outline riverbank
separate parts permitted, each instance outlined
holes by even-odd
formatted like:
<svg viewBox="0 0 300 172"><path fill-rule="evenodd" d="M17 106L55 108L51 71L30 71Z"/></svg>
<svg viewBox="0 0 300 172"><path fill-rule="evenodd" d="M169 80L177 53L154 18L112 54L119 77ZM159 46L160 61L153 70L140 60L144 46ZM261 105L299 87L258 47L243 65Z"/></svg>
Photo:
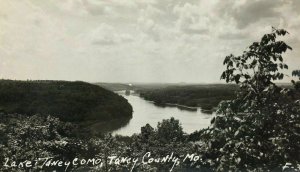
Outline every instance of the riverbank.
<svg viewBox="0 0 300 172"><path fill-rule="evenodd" d="M178 104L170 103L164 103L162 106L176 107L183 110L195 111L199 110L197 109L201 107L192 107ZM155 105L159 105L160 104L154 103Z"/></svg>
<svg viewBox="0 0 300 172"><path fill-rule="evenodd" d="M223 100L229 100L235 97L235 91L237 90L237 86L232 84L210 84L206 85L193 85L175 86L171 86L162 88L154 89L142 89L136 90L144 99L154 101L157 105L161 105L163 106L167 105L174 106L185 109L190 110L195 110L195 107L200 107L201 110L214 111L218 104Z"/></svg>

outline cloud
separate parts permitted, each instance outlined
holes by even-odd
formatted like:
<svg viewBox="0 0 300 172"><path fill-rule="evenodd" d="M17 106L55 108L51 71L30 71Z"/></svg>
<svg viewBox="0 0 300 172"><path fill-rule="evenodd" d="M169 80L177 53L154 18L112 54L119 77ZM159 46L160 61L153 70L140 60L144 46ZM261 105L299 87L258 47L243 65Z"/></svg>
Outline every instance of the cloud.
<svg viewBox="0 0 300 172"><path fill-rule="evenodd" d="M89 39L91 39L92 44L99 45L105 45L116 44L118 42L118 38L115 32L115 29L111 26L107 24L103 23L94 30L90 32L88 40Z"/></svg>
<svg viewBox="0 0 300 172"><path fill-rule="evenodd" d="M160 30L158 26L153 20L149 18L139 17L138 20L138 26L139 30L146 34L152 39L156 41L159 41L161 39L161 35Z"/></svg>
<svg viewBox="0 0 300 172"><path fill-rule="evenodd" d="M252 42L259 40L264 33L271 31L271 26L287 29L291 34L287 36L294 50L286 55L291 69L300 66L300 61L297 57L300 53L300 39L294 39L300 37L298 31L300 27L300 3L296 0L243 0L239 1L233 0L108 0L53 0L46 1L34 0L21 1L16 0L1 0L0 5L0 55L1 60L0 71L3 77L21 79L57 79L118 82L122 81L155 82L179 82L183 81L204 82L219 82L219 76L222 69L223 57L231 53L238 55Z"/></svg>
<svg viewBox="0 0 300 172"><path fill-rule="evenodd" d="M227 40L232 40L243 39L247 37L245 34L237 33L226 33L228 34L223 34L219 36L219 38Z"/></svg>
<svg viewBox="0 0 300 172"><path fill-rule="evenodd" d="M82 0L83 4L89 14L90 13L92 15L96 15L94 16L101 15L108 15L111 11L112 10L111 7L107 6L103 4L94 4L90 2L87 0Z"/></svg>
<svg viewBox="0 0 300 172"><path fill-rule="evenodd" d="M281 17L281 12L279 8L285 4L285 1L281 0L262 0L244 1L243 3L235 1L230 0L228 1L220 1L218 8L221 16L225 14L228 17L233 17L235 20L238 28L242 29L246 27L251 24L264 20L264 22L274 19L279 20L277 19Z"/></svg>
<svg viewBox="0 0 300 172"><path fill-rule="evenodd" d="M114 45L122 43L129 43L133 41L135 39L129 34L125 33L121 33L117 31L114 27L105 23L101 23L98 27L90 31L87 31L87 33L84 33L79 36L84 37L85 37L86 41L91 43L93 45Z"/></svg>
<svg viewBox="0 0 300 172"><path fill-rule="evenodd" d="M300 1L298 0L290 0L292 8L295 12L299 14L300 13L299 9L300 5Z"/></svg>
<svg viewBox="0 0 300 172"><path fill-rule="evenodd" d="M185 3L183 6L177 5L174 7L173 11L178 17L177 21L176 22L176 26L182 31L188 34L207 34L209 31L209 27L210 21L208 17L200 14L199 11L199 6L190 4L191 3Z"/></svg>

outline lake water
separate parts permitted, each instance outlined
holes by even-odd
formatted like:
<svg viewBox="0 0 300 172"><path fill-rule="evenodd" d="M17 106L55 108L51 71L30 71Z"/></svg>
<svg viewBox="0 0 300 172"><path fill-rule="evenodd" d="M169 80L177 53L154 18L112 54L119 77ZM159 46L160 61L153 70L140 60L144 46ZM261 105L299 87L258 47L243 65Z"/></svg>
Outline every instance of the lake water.
<svg viewBox="0 0 300 172"><path fill-rule="evenodd" d="M202 112L200 108L196 111L181 110L176 107L160 107L155 105L151 102L145 100L137 95L126 95L122 92L117 92L125 98L126 98L133 108L133 115L132 119L128 123L128 124L114 131L113 130L113 134L127 135L131 135L135 133L140 133L140 129L148 123L152 126L156 128L158 122L160 122L164 119L168 119L172 117L179 120L182 125L183 129L186 133L191 133L197 130L208 127L212 118L216 114L206 114Z"/></svg>

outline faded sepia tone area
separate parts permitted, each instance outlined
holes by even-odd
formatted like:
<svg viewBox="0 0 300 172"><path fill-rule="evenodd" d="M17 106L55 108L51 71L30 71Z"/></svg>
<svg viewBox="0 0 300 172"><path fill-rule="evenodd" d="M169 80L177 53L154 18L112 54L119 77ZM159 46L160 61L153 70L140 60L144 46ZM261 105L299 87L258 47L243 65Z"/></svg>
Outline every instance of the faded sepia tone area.
<svg viewBox="0 0 300 172"><path fill-rule="evenodd" d="M300 172L300 0L0 0L0 172L37 172L41 171L90 172L196 172L251 171Z"/></svg>

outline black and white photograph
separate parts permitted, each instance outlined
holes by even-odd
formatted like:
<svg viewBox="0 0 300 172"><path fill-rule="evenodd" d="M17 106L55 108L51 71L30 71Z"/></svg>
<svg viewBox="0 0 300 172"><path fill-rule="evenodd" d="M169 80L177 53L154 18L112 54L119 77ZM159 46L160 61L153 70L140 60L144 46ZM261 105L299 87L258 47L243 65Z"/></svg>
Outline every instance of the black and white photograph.
<svg viewBox="0 0 300 172"><path fill-rule="evenodd" d="M300 0L0 0L0 172L7 172L228 172L251 172L300 172Z"/></svg>

